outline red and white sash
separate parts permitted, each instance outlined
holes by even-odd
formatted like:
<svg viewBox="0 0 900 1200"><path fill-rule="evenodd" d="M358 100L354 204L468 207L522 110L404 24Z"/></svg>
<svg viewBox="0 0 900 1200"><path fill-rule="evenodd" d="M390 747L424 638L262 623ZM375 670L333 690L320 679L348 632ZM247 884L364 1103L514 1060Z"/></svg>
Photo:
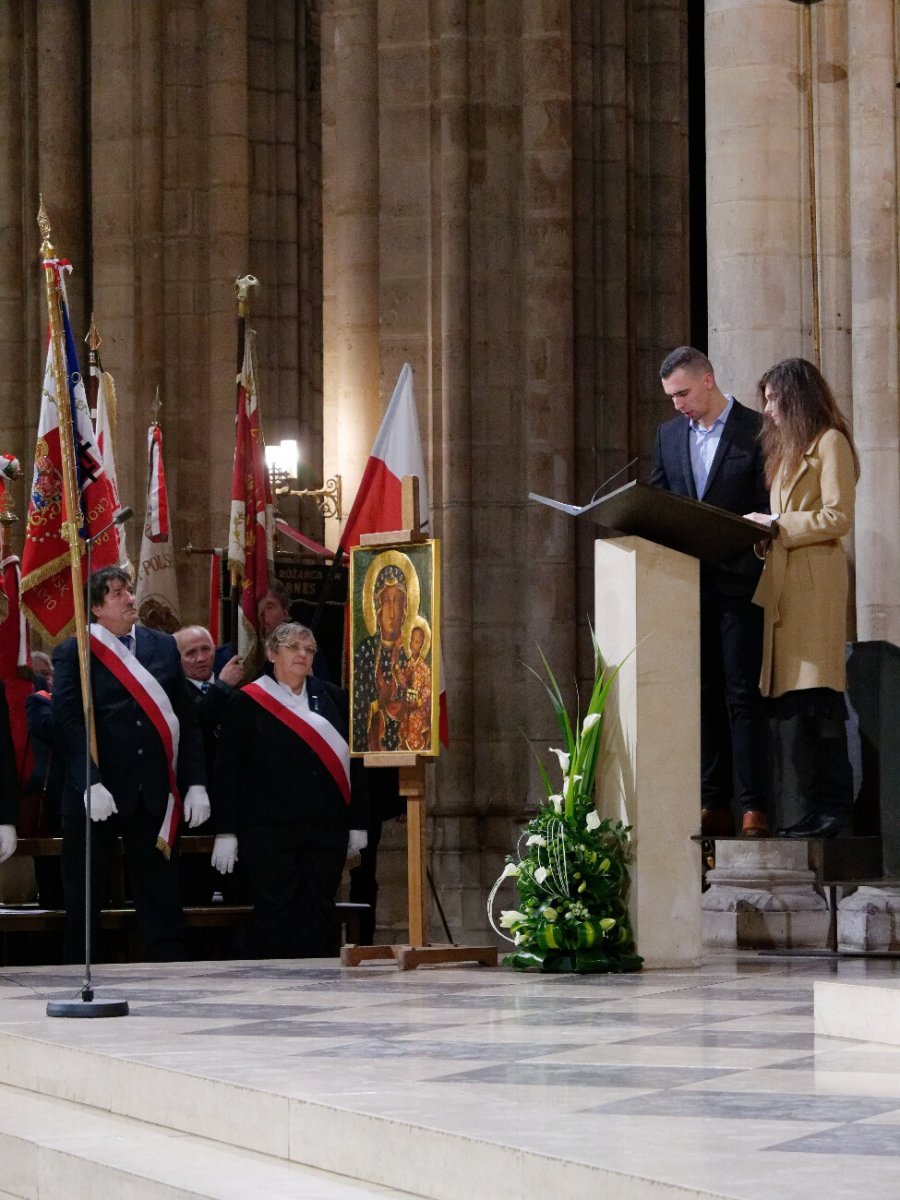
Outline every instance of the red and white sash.
<svg viewBox="0 0 900 1200"><path fill-rule="evenodd" d="M149 718L162 742L168 771L170 792L165 815L157 840L157 846L168 859L182 818L183 805L176 781L176 769L180 732L179 722L168 696L163 687L126 647L102 625L92 623L90 627L91 651L131 695Z"/></svg>
<svg viewBox="0 0 900 1200"><path fill-rule="evenodd" d="M350 804L350 756L348 743L327 719L309 710L301 716L286 703L281 686L269 676L263 675L256 681L241 689L245 694L281 721L304 741L320 760L340 791L346 804Z"/></svg>

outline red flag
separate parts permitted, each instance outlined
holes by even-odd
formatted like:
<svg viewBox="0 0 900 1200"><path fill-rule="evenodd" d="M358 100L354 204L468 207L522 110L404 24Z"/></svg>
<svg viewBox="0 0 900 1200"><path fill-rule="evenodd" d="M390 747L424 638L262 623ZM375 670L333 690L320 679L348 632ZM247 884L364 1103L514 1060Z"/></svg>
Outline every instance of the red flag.
<svg viewBox="0 0 900 1200"><path fill-rule="evenodd" d="M68 544L62 533L63 523L71 518L65 510L54 364L55 346L49 341L36 445L34 471L22 559L21 604L30 623L47 643L53 646L74 631L74 606ZM91 570L117 562L119 542L114 528L108 528L119 507L104 470L102 458L96 443L70 325L63 280L60 276L60 305L64 337L62 370L68 384L68 396L59 399L70 405L74 443L73 450L83 521L81 531L83 539L107 529L92 545ZM81 541L82 577L86 575L85 541ZM64 264L46 262L45 268L60 272Z"/></svg>
<svg viewBox="0 0 900 1200"><path fill-rule="evenodd" d="M408 363L402 367L392 396L375 441L340 541L340 548L348 549L358 544L362 534L390 532L402 528L402 478L407 475L415 475L419 480L419 525L422 530L429 529L430 513L428 489L414 394L412 371ZM443 667L441 663L439 705L440 739L444 746L449 746L449 727Z"/></svg>
<svg viewBox="0 0 900 1200"><path fill-rule="evenodd" d="M106 476L114 493L117 513L121 508L117 483L113 430L115 406L115 387L113 377L101 367L96 350L92 356L97 360L90 365L89 385L94 392L95 430L97 443L102 459ZM124 529L117 526L111 531L117 540L119 565L130 571L131 567L126 550Z"/></svg>
<svg viewBox="0 0 900 1200"><path fill-rule="evenodd" d="M333 552L293 527L282 517L276 516L274 520L275 530L320 558L334 558Z"/></svg>
<svg viewBox="0 0 900 1200"><path fill-rule="evenodd" d="M274 571L273 506L270 482L265 462L265 447L261 425L253 353L255 331L247 330L245 335L243 364L239 382L228 555L233 587L239 589L238 653L249 662L259 657L259 629L258 606L268 590L270 571Z"/></svg>
<svg viewBox="0 0 900 1200"><path fill-rule="evenodd" d="M20 786L24 783L31 771L33 760L29 752L24 698L34 690L30 674L30 651L27 628L19 601L19 557L10 554L0 561L0 575L8 604L7 613L0 623L0 678L3 682L9 709L10 725L16 757L16 767Z"/></svg>

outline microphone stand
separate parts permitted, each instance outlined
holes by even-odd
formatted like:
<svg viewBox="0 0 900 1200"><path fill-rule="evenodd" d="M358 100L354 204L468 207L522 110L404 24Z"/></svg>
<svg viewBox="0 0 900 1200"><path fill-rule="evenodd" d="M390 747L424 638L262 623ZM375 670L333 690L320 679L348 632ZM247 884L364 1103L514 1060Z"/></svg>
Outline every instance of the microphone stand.
<svg viewBox="0 0 900 1200"><path fill-rule="evenodd" d="M92 686L88 685L84 705L85 743L85 815L86 819L84 864L85 876L85 955L84 978L79 1000L50 1000L45 1013L50 1017L92 1018L129 1015L128 1001L121 999L99 999L94 996L91 974L92 882L91 874L92 846L91 786L93 715ZM88 586L90 586L92 545L109 531L121 525L133 515L133 508L125 507L119 511L113 521L94 535L86 538L86 562ZM90 681L90 637L88 628L87 650L88 654L88 678Z"/></svg>

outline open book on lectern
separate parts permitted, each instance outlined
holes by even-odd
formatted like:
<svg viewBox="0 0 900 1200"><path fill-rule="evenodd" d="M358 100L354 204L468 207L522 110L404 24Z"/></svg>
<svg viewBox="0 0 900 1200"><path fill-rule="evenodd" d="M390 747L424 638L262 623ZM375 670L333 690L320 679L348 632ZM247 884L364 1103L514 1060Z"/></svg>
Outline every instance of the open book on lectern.
<svg viewBox="0 0 900 1200"><path fill-rule="evenodd" d="M774 535L771 529L720 508L637 481L632 482L584 506L571 505L530 492L529 499L579 519L585 518L601 527L597 534L603 538L624 535L634 535L708 562L721 562L751 549L755 543L769 540Z"/></svg>

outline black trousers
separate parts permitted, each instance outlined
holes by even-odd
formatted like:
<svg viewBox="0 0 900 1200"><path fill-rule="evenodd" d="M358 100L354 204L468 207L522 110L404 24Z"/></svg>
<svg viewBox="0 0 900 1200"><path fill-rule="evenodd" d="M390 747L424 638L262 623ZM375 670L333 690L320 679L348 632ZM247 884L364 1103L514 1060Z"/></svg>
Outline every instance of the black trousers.
<svg viewBox="0 0 900 1200"><path fill-rule="evenodd" d="M141 797L133 812L127 815L115 814L107 820L91 823L91 930L92 960L96 960L99 949L99 912L109 894L109 872L118 837L122 838L131 896L135 906L137 923L145 961L181 961L189 958L179 882L179 867L177 847L168 860L155 845L163 818L148 813ZM65 962L83 962L85 957L85 814L63 816L62 873L66 912L64 950Z"/></svg>
<svg viewBox="0 0 900 1200"><path fill-rule="evenodd" d="M763 611L747 597L729 597L704 588L701 594L700 617L701 689L701 807L713 809L728 808L734 798L743 812L754 809L768 812L771 787L768 768L768 736L766 714L759 688L762 649Z"/></svg>
<svg viewBox="0 0 900 1200"><path fill-rule="evenodd" d="M770 702L772 726L779 825L790 826L810 815L822 815L836 818L849 829L852 823L854 798L852 769L849 757L846 729L847 711L844 695L831 689L814 688L787 693Z"/></svg>
<svg viewBox="0 0 900 1200"><path fill-rule="evenodd" d="M247 957L260 958L334 957L340 952L334 905L347 856L348 830L306 822L283 825L243 825L238 836L238 853L244 866L254 913L247 949Z"/></svg>

